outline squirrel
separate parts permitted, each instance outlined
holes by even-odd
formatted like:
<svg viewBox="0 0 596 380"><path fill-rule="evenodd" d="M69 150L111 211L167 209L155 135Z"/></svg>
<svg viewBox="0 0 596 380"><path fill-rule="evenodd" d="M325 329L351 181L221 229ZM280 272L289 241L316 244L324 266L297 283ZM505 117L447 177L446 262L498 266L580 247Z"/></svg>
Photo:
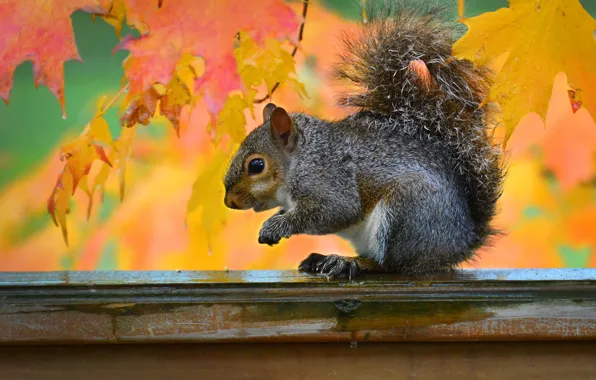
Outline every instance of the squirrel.
<svg viewBox="0 0 596 380"><path fill-rule="evenodd" d="M331 277L352 277L364 273L396 273L406 275L432 274L455 269L458 265L475 257L475 251L499 232L489 225L496 212L496 203L501 194L504 175L499 146L492 143L489 135L492 105L484 102L491 84L491 71L467 60L457 59L451 54L455 25L440 18L445 8L403 7L376 14L369 11L369 20L353 35L343 34L344 49L334 69L335 77L350 84L339 100L339 105L356 108L356 112L338 121L323 120L304 113L290 113L270 102L263 110L263 124L249 133L233 156L224 179L226 207L234 209L261 211L279 208L278 212L265 221L259 233L258 243L272 245L295 234L323 235L335 234L350 241L357 253L356 257L311 253L299 266L299 271Z"/></svg>

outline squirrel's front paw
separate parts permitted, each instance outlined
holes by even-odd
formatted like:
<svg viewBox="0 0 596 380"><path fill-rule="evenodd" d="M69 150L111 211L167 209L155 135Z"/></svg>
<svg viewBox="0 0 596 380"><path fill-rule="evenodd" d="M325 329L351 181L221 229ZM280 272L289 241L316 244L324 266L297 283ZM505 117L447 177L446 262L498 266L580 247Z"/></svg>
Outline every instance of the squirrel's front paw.
<svg viewBox="0 0 596 380"><path fill-rule="evenodd" d="M263 244L274 245L279 243L282 238L288 238L290 235L288 226L285 217L279 214L277 214L266 220L261 229L259 234L258 243Z"/></svg>

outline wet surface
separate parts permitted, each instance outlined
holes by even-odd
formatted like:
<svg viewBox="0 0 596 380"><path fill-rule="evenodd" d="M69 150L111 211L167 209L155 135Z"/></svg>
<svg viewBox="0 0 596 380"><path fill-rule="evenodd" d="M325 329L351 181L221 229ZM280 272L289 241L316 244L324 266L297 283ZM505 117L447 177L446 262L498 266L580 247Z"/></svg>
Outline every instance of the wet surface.
<svg viewBox="0 0 596 380"><path fill-rule="evenodd" d="M372 276L340 281L304 275L291 271L211 272L62 272L36 273L0 273L0 344L198 342L333 342L344 342L358 346L358 342L415 341L533 340L596 340L596 269L551 269L545 270L473 270L428 277Z"/></svg>
<svg viewBox="0 0 596 380"><path fill-rule="evenodd" d="M392 283L406 283L415 282L420 284L435 282L513 281L569 281L596 280L596 269L584 268L566 268L562 269L496 269L460 270L450 273L433 276L415 277L408 277L396 275L373 275L358 277L352 280L332 280L322 277L302 274L296 271L118 271L80 271L58 272L0 272L0 287L20 285L68 285L137 284L141 285L158 284L192 284L227 283L231 284L246 283L317 283L357 285L377 282Z"/></svg>

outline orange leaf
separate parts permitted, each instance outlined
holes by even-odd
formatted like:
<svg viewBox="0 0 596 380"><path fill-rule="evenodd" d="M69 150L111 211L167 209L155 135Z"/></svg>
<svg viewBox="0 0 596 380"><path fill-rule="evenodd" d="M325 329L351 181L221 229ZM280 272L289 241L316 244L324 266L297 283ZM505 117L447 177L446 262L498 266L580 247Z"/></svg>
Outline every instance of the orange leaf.
<svg viewBox="0 0 596 380"><path fill-rule="evenodd" d="M81 61L74 39L70 16L75 10L80 10L90 13L105 14L105 10L94 0L0 0L0 97L8 104L13 81L14 71L18 65L27 60L33 61L34 78L36 87L40 84L46 85L58 99L65 115L64 84L63 63L71 59Z"/></svg>
<svg viewBox="0 0 596 380"><path fill-rule="evenodd" d="M242 88L233 53L235 37L239 30L245 31L260 44L266 37L285 38L292 38L298 27L300 20L291 8L281 0L246 0L241 2L229 0L215 0L203 1L199 4L191 0L165 1L159 9L156 4L141 0L126 0L127 20L144 35L138 38L129 37L122 40L116 49L125 49L131 52L125 64L125 72L130 84L130 96L136 96L146 91L155 83L169 84L174 74L177 64L184 55L200 56L205 62L204 75L195 81L195 92L202 94L211 115L216 116L222 108L229 91Z"/></svg>

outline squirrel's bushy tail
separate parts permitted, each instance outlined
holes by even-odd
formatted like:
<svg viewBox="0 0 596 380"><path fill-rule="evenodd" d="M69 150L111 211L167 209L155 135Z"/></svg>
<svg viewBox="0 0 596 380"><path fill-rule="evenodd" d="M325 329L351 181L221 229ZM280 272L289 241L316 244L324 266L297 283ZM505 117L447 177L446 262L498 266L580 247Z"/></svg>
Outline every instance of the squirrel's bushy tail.
<svg viewBox="0 0 596 380"><path fill-rule="evenodd" d="M335 73L339 78L348 80L352 84L340 99L340 104L387 116L396 122L391 124L402 133L413 135L436 146L448 155L466 190L470 209L475 225L477 240L475 247L482 245L489 236L495 232L488 224L496 212L496 202L501 193L503 174L499 148L491 143L488 134L490 119L490 105L482 105L490 87L489 71L475 66L471 61L455 59L451 53L456 33L456 23L444 21L445 8L420 6L418 1L414 7L399 3L393 6L369 7L367 13L369 18L356 35L344 35L345 48Z"/></svg>

